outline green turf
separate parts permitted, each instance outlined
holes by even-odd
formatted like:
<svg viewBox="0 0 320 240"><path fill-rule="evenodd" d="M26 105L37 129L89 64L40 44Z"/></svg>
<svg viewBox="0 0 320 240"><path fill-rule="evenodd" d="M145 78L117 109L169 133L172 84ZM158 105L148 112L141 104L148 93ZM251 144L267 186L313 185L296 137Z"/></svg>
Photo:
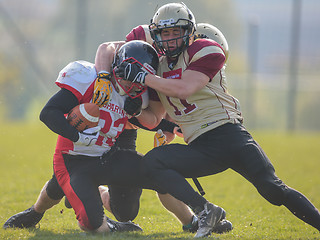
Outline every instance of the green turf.
<svg viewBox="0 0 320 240"><path fill-rule="evenodd" d="M0 128L1 135L0 142L0 184L1 188L0 207L0 221L1 225L12 215L29 207L34 203L43 184L52 176L52 155L54 150L56 135L51 132L42 124L2 124ZM224 173L199 179L205 190L207 199L227 209L227 218L233 222L234 230L228 234L220 235L213 234L210 238L229 239L320 239L320 234L314 229L293 216L285 207L276 207L262 199L255 189L239 175L227 169ZM191 239L193 234L183 233L179 222L162 207L154 192L145 190L142 196L140 213L135 221L144 229L144 233L116 234L103 236L86 234L78 229L74 213L71 209L66 209L62 203L48 210L41 222L40 228L31 230L22 230L18 229L0 230L0 239L95 239ZM320 134L291 134L255 132L254 136L266 152L276 168L278 176L290 186L295 188L304 194L320 209L320 153L319 148ZM152 148L153 140L153 135L144 131L139 131L138 150L143 153Z"/></svg>

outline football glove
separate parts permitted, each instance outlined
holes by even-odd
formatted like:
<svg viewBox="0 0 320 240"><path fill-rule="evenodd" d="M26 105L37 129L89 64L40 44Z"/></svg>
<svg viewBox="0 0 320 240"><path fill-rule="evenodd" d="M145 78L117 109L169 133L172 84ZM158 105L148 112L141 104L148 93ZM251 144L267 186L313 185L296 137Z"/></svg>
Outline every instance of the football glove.
<svg viewBox="0 0 320 240"><path fill-rule="evenodd" d="M102 72L99 72L94 84L93 103L94 103L100 107L101 107L108 104L111 98L112 91L111 80L110 82L111 77L110 73L109 73L105 71L100 71Z"/></svg>
<svg viewBox="0 0 320 240"><path fill-rule="evenodd" d="M128 115L133 116L131 117L136 117L140 115L141 114L142 106L142 99L141 97L137 97L132 99L131 97L127 97L124 104L124 109Z"/></svg>
<svg viewBox="0 0 320 240"><path fill-rule="evenodd" d="M115 74L119 77L132 82L137 83L144 85L145 81L145 77L148 73L142 69L140 65L137 63L131 63L123 61L115 70Z"/></svg>
<svg viewBox="0 0 320 240"><path fill-rule="evenodd" d="M157 129L159 130L155 133L154 138L154 147L157 147L162 146L167 144L167 142L166 137L161 129Z"/></svg>
<svg viewBox="0 0 320 240"><path fill-rule="evenodd" d="M100 132L101 128L100 126L96 126L96 127L89 128L83 131L84 132L79 132L79 137L78 141L75 142L75 144L85 146L90 146L95 144L97 140L99 135L99 130Z"/></svg>

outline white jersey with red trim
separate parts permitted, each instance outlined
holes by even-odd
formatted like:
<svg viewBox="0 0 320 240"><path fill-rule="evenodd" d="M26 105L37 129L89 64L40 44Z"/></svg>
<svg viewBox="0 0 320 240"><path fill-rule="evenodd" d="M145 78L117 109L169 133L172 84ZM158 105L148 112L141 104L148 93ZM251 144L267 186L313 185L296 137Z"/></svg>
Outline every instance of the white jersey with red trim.
<svg viewBox="0 0 320 240"><path fill-rule="evenodd" d="M124 128L128 119L127 113L123 110L125 100L127 96L120 96L112 84L113 91L112 92L111 99L107 106L100 107L100 118L98 123L101 128L98 139L94 145L88 146L81 146L64 137L60 136L58 137L58 141L56 149L56 153L65 153L75 155L100 156L104 153L110 150L110 149L114 144L117 138L124 129ZM59 87L67 89L73 93L78 99L80 103L92 102L93 90L94 83L97 76L94 64L84 61L77 61L69 64L61 70L57 79L56 83Z"/></svg>
<svg viewBox="0 0 320 240"><path fill-rule="evenodd" d="M189 143L202 134L208 131L228 122L242 122L242 117L238 100L227 92L224 70L224 63L225 59L223 50L216 42L206 39L199 39L189 46L179 57L176 62L170 63L166 57L160 58L160 65L158 69L157 75L169 79L181 79L182 73L187 69L201 72L207 75L210 79L207 85L186 99L184 100L172 97L168 97L164 94L158 92L160 100L171 118L181 127L184 137L185 142Z"/></svg>

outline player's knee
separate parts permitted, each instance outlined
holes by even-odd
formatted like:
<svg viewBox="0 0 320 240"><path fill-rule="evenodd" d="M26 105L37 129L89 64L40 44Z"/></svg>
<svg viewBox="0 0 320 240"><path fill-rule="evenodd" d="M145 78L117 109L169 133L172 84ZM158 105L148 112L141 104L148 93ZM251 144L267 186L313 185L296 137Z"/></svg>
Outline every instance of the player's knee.
<svg viewBox="0 0 320 240"><path fill-rule="evenodd" d="M98 225L92 225L87 223L80 220L79 219L78 224L79 228L84 231L89 232L100 232L98 231L102 228L103 222L102 220L101 223L98 227Z"/></svg>
<svg viewBox="0 0 320 240"><path fill-rule="evenodd" d="M136 217L138 215L139 209L139 204L134 206L129 207L125 207L121 209L117 209L112 211L112 212L117 220L121 222L133 221Z"/></svg>
<svg viewBox="0 0 320 240"><path fill-rule="evenodd" d="M279 206L283 204L285 200L286 194L288 188L280 179L275 176L276 177L262 177L260 178L256 187L259 193L268 201L272 204L275 205Z"/></svg>
<svg viewBox="0 0 320 240"><path fill-rule="evenodd" d="M64 197L64 192L62 190L55 177L53 177L48 181L46 189L47 194L51 199L56 200L62 199L63 195Z"/></svg>
<svg viewBox="0 0 320 240"><path fill-rule="evenodd" d="M119 189L111 189L114 190L110 195L110 207L113 214L117 220L122 222L131 221L135 219L138 214L140 205L140 197L142 193L142 189L135 189L137 188L129 189L129 188L122 192L115 192Z"/></svg>
<svg viewBox="0 0 320 240"><path fill-rule="evenodd" d="M121 222L125 222L134 220L138 214L140 205L139 200L133 199L132 200L132 201L126 203L124 202L118 202L116 203L112 201L110 204L111 210L116 219Z"/></svg>
<svg viewBox="0 0 320 240"><path fill-rule="evenodd" d="M91 216L87 215L87 214L84 209L82 209L84 210L77 214L78 224L81 229L85 231L96 231L102 225L103 221L103 216L99 217L95 216Z"/></svg>
<svg viewBox="0 0 320 240"><path fill-rule="evenodd" d="M81 221L78 221L78 225L81 230L86 231L90 231L90 229L85 226Z"/></svg>

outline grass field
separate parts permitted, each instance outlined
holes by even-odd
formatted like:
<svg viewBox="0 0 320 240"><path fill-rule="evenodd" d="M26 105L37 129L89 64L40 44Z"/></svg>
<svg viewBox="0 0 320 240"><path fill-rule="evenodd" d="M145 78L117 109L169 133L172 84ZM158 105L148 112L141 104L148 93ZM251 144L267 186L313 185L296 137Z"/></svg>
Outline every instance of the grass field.
<svg viewBox="0 0 320 240"><path fill-rule="evenodd" d="M29 207L34 203L43 184L52 176L52 156L57 136L51 132L42 124L2 124L0 128L1 135L0 146L0 184L1 188L0 207L0 221L1 225L12 215ZM206 192L206 198L226 209L228 219L233 222L234 230L228 234L220 235L213 234L209 239L320 239L320 233L295 217L284 207L276 207L264 200L250 184L234 172L228 170L217 175L199 179ZM46 212L40 224L40 228L29 230L0 230L0 239L51 239L127 239L191 239L193 234L183 233L179 222L162 207L154 192L145 190L142 196L140 213L135 221L144 229L143 233L116 234L103 236L86 234L78 229L73 211L64 207L63 202ZM263 148L274 164L278 175L284 182L305 194L316 206L320 209L320 153L319 149L320 139L320 134L288 134L264 132L254 132L253 135ZM143 153L152 147L154 135L140 130L138 142L138 150Z"/></svg>

